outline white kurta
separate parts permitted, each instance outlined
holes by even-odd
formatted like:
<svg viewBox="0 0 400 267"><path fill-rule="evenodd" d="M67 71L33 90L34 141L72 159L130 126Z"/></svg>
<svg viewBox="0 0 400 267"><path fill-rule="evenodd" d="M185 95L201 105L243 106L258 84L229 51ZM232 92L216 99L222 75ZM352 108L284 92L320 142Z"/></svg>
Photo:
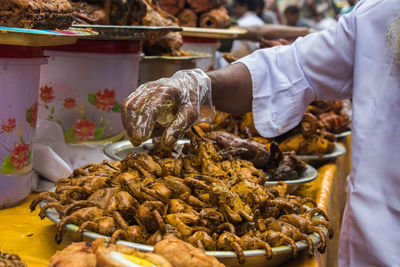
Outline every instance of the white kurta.
<svg viewBox="0 0 400 267"><path fill-rule="evenodd" d="M400 65L395 64L393 58L386 48L385 33L391 23L400 12L400 0L362 0L350 14L341 17L337 27L298 39L293 45L260 50L241 60L248 68L251 74L253 83L253 110L256 127L263 136L270 137L284 133L299 123L308 104L315 99L338 99L353 98L353 115L351 168L348 201L343 218L339 252L339 266L400 266Z"/></svg>

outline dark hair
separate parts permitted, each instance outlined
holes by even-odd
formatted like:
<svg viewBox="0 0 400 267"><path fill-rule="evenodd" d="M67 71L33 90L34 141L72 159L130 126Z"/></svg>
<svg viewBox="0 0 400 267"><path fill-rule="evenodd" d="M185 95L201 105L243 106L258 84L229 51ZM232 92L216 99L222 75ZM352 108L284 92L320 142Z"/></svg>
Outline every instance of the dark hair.
<svg viewBox="0 0 400 267"><path fill-rule="evenodd" d="M284 11L285 14L299 14L300 12L300 8L298 6L294 5L290 5L286 7Z"/></svg>
<svg viewBox="0 0 400 267"><path fill-rule="evenodd" d="M243 6L247 6L249 11L256 11L256 10L258 6L257 0L235 0L235 4L237 4Z"/></svg>

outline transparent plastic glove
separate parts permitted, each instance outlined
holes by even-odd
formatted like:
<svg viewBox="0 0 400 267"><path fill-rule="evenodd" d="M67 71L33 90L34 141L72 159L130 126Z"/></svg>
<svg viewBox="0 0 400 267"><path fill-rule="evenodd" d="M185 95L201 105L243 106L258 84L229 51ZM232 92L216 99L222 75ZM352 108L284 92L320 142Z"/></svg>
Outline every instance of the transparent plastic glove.
<svg viewBox="0 0 400 267"><path fill-rule="evenodd" d="M211 121L215 115L215 110L212 104L211 95L211 82L206 73L199 69L187 70L179 71L170 78L165 78L144 84L139 87L128 97L124 101L122 105L122 120L132 144L136 146L149 139L156 124L166 127L161 138L161 143L165 149L172 148L178 139L182 137L187 130L200 119L203 121ZM204 115L201 111L201 106L208 108L208 113Z"/></svg>

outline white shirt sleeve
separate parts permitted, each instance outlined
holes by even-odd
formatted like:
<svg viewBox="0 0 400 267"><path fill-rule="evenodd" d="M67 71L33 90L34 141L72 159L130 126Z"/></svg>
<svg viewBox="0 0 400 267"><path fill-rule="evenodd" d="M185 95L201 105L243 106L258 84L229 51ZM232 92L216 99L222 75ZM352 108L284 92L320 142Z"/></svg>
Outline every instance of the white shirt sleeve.
<svg viewBox="0 0 400 267"><path fill-rule="evenodd" d="M253 89L253 113L255 125L260 134L266 137L273 137L281 134L295 127L301 120L308 104L316 99L341 99L350 98L352 94L355 38L355 32L354 11L348 15L342 17L336 27L300 38L290 46L281 46L260 50L238 61L246 65L252 77Z"/></svg>

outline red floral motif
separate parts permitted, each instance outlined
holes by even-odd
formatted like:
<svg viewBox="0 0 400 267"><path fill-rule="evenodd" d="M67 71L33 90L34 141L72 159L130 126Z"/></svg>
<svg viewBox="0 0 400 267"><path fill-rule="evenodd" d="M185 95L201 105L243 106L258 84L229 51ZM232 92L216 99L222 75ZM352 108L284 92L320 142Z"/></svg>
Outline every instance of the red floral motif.
<svg viewBox="0 0 400 267"><path fill-rule="evenodd" d="M80 141L84 141L92 139L95 135L96 124L91 122L87 120L80 120L75 124L73 126L73 136L79 140Z"/></svg>
<svg viewBox="0 0 400 267"><path fill-rule="evenodd" d="M14 167L16 169L20 169L24 167L27 164L28 160L30 146L28 145L23 142L21 143L16 143L13 150L11 152L11 163Z"/></svg>
<svg viewBox="0 0 400 267"><path fill-rule="evenodd" d="M66 97L64 100L64 107L67 109L74 109L72 108L76 107L76 101L75 99L70 97Z"/></svg>
<svg viewBox="0 0 400 267"><path fill-rule="evenodd" d="M115 99L115 90L108 91L110 90L106 89L102 92L102 91L97 92L96 94L96 98L95 103L96 107L105 111L110 111L115 105L117 103Z"/></svg>
<svg viewBox="0 0 400 267"><path fill-rule="evenodd" d="M49 103L55 98L53 90L53 87L44 86L40 88L40 98L43 102L48 103Z"/></svg>
<svg viewBox="0 0 400 267"><path fill-rule="evenodd" d="M38 104L36 101L31 107L30 109L31 111L29 123L30 124L32 128L36 128L37 119L38 111Z"/></svg>
<svg viewBox="0 0 400 267"><path fill-rule="evenodd" d="M14 118L10 118L7 120L7 124L4 124L4 122L1 126L2 131L5 132L11 132L15 130L16 126L16 119Z"/></svg>

